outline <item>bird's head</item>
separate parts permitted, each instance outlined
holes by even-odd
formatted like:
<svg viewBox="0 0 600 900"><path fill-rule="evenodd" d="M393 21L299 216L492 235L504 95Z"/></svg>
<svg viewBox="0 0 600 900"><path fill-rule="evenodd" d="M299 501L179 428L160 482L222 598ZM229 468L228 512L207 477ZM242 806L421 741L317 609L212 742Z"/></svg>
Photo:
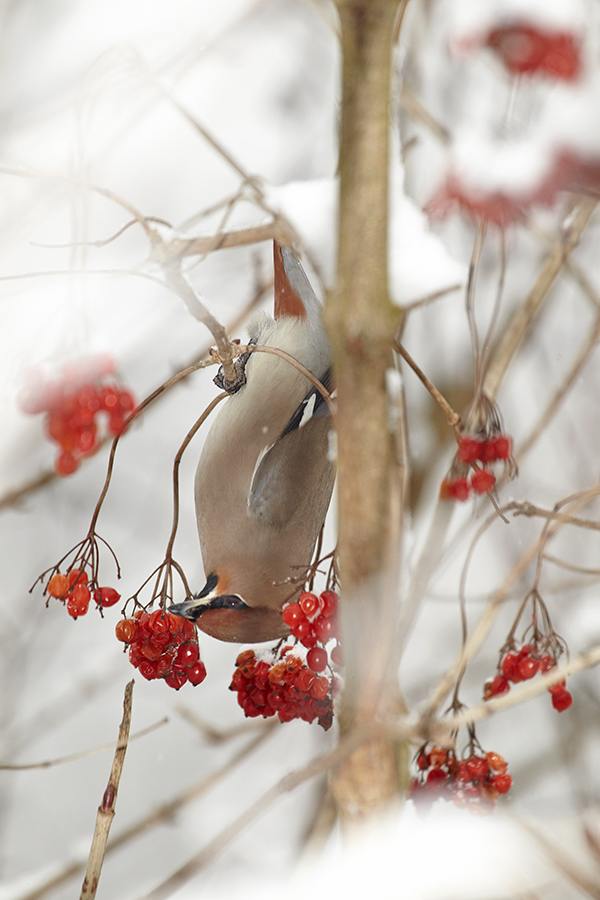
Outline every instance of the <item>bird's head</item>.
<svg viewBox="0 0 600 900"><path fill-rule="evenodd" d="M251 606L237 593L226 593L217 576L210 574L204 589L190 600L170 607L169 612L193 621L201 631L222 641L242 643L256 643L278 639L287 636L289 630L282 620L280 609L264 606Z"/></svg>

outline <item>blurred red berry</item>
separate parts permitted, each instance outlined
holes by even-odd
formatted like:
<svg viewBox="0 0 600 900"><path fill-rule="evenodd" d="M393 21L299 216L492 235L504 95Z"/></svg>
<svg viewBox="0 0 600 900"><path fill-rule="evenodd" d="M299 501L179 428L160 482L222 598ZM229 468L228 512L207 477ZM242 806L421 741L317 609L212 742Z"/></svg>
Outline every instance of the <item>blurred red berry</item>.
<svg viewBox="0 0 600 900"><path fill-rule="evenodd" d="M508 792L512 785L512 778L509 773L504 771L505 772L497 772L494 777L494 783L497 789L500 794L504 794Z"/></svg>
<svg viewBox="0 0 600 900"><path fill-rule="evenodd" d="M518 671L522 680L527 680L533 677L538 671L538 661L530 657L523 657L518 664Z"/></svg>
<svg viewBox="0 0 600 900"><path fill-rule="evenodd" d="M65 477L74 473L79 466L79 462L73 454L64 450L63 450L55 460L55 470L59 476Z"/></svg>
<svg viewBox="0 0 600 900"><path fill-rule="evenodd" d="M479 460L482 445L482 441L470 435L465 434L460 437L458 448L458 458L461 463L466 464L470 464Z"/></svg>
<svg viewBox="0 0 600 900"><path fill-rule="evenodd" d="M507 679L504 675L496 675L491 683L490 690L490 696L496 696L506 692L510 690L510 685Z"/></svg>
<svg viewBox="0 0 600 900"><path fill-rule="evenodd" d="M571 706L573 701L573 698L569 690L563 689L552 693L552 704L555 709L560 712L565 710Z"/></svg>
<svg viewBox="0 0 600 900"><path fill-rule="evenodd" d="M471 486L475 492L481 494L489 492L493 487L496 481L495 475L489 469L480 469L472 473L471 480Z"/></svg>
<svg viewBox="0 0 600 900"><path fill-rule="evenodd" d="M335 615L337 611L339 597L335 591L325 590L320 595L320 599L322 607L321 610L321 615L325 617L330 617Z"/></svg>
<svg viewBox="0 0 600 900"><path fill-rule="evenodd" d="M508 70L515 75L525 75L539 74L561 80L572 81L579 77L581 70L580 42L571 32L547 31L532 24L515 23L493 29L487 37L486 44L497 53Z"/></svg>

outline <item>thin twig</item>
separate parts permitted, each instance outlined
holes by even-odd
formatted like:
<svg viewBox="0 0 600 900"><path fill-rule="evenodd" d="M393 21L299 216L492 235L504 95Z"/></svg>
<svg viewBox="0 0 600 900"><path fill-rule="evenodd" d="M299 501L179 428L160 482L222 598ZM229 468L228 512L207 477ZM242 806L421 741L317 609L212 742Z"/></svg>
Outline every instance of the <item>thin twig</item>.
<svg viewBox="0 0 600 900"><path fill-rule="evenodd" d="M147 834L149 829L162 822L170 822L178 811L198 798L226 776L257 747L271 735L277 723L273 722L264 728L222 765L191 787L186 789L171 800L162 804L148 814L135 821L127 828L109 841L106 851L108 855L141 835ZM69 862L60 872L51 875L39 883L37 887L14 900L40 900L43 896L81 873L85 866L79 861Z"/></svg>
<svg viewBox="0 0 600 900"><path fill-rule="evenodd" d="M505 511L512 511L515 516L523 515L521 516L532 517L537 516L542 517L548 520L554 520L558 521L562 524L568 524L591 530L600 530L600 522L588 519L583 519L560 512L559 504L552 510L548 510L534 505L527 501L523 502L519 502L513 501L505 507ZM577 495L586 497L585 502L588 502L600 493L600 486L595 486ZM568 498L566 503L574 498Z"/></svg>
<svg viewBox="0 0 600 900"><path fill-rule="evenodd" d="M512 360L564 263L577 245L586 226L597 205L597 200L587 197L580 204L568 226L561 235L524 302L517 311L491 357L484 380L483 392L493 400L497 393Z"/></svg>
<svg viewBox="0 0 600 900"><path fill-rule="evenodd" d="M519 446L517 456L518 462L528 452L546 428L549 423L558 410L568 393L574 386L597 344L600 337L600 316L597 316L594 324L586 339L581 346L573 363L562 383L550 399L523 443Z"/></svg>
<svg viewBox="0 0 600 900"><path fill-rule="evenodd" d="M119 731L119 738L107 787L98 811L95 829L86 872L81 891L80 900L93 900L96 894L107 845L109 833L115 813L116 800L128 743L132 708L133 679L126 685L123 706L123 716Z"/></svg>
<svg viewBox="0 0 600 900"><path fill-rule="evenodd" d="M450 731L485 719L521 704L545 692L552 686L579 672L597 666L600 662L600 644L581 654L558 666L553 667L548 673L520 684L506 693L482 702L470 709L464 707L448 720L448 737ZM440 720L433 728L446 727L445 720Z"/></svg>
<svg viewBox="0 0 600 900"><path fill-rule="evenodd" d="M17 771L43 769L75 761L106 752L119 746L119 742L113 742L102 746L56 758L35 763L14 764L0 763L0 770L13 771ZM137 739L147 735L166 724L169 720L166 717L153 724L137 732L129 737L129 743Z"/></svg>
<svg viewBox="0 0 600 900"><path fill-rule="evenodd" d="M445 414L450 427L455 428L459 425L461 419L460 415L456 412L415 361L403 345L398 341L394 341L394 348L410 366Z"/></svg>
<svg viewBox="0 0 600 900"><path fill-rule="evenodd" d="M442 677L430 693L424 707L428 716L433 715L455 683L466 665L479 649L490 630L500 607L508 597L512 588L525 573L531 564L536 560L539 578L539 561L547 543L556 533L563 524L573 524L564 520L570 518L561 512L555 517L548 517L541 534L520 557L505 577L501 585L493 594L479 620L457 659ZM584 506L600 492L600 485L596 485L568 497L556 504L556 511L569 502L576 510ZM474 539L476 540L484 533L483 528Z"/></svg>
<svg viewBox="0 0 600 900"><path fill-rule="evenodd" d="M284 776L272 787L263 794L214 837L209 843L164 881L140 900L163 900L214 860L223 849L250 824L255 821L286 793L293 791L299 786L309 780L323 774L343 760L367 740L373 737L374 726L357 728L342 739L335 749L312 760L305 766Z"/></svg>
<svg viewBox="0 0 600 900"><path fill-rule="evenodd" d="M34 478L20 486L9 491L0 498L0 512L15 505L29 495L61 477L53 470L49 470ZM250 301L244 308L232 321L227 329L228 333L235 333L250 313L258 304L264 294L266 289L272 285L261 284ZM206 356L211 347L207 344L189 363L180 368L180 372L190 374L198 370L198 365ZM158 389L150 395L156 400L165 395L166 387L162 390ZM100 446L105 446L113 441L113 436L108 436L101 441ZM166 385L173 388L181 379L175 381L169 380ZM81 461L82 466L94 457L83 457ZM211 360L209 364L214 364L215 360Z"/></svg>
<svg viewBox="0 0 600 900"><path fill-rule="evenodd" d="M590 877L575 860L564 852L564 844L560 845L543 834L534 826L520 817L512 814L511 818L523 829L536 840L546 853L550 862L560 870L578 889L582 889L585 893L596 900L600 900L600 883L597 878Z"/></svg>

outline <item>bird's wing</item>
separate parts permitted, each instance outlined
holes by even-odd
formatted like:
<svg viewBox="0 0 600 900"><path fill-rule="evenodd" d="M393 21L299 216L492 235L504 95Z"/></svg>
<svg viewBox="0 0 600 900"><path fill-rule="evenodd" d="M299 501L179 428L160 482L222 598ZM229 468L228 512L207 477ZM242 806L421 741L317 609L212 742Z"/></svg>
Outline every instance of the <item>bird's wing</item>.
<svg viewBox="0 0 600 900"><path fill-rule="evenodd" d="M280 435L280 439L291 432L306 425L312 416L325 415L330 415L330 410L322 393L314 386L308 393L304 399L297 408ZM330 367L321 377L320 381L325 390L331 393L333 385L332 371Z"/></svg>
<svg viewBox="0 0 600 900"><path fill-rule="evenodd" d="M287 431L269 448L260 461L254 474L248 499L248 511L263 524L278 530L285 528L292 520L304 510L323 509L317 528L320 528L328 507L333 481L333 463L328 459L329 436L332 421L328 415L313 415L306 423Z"/></svg>

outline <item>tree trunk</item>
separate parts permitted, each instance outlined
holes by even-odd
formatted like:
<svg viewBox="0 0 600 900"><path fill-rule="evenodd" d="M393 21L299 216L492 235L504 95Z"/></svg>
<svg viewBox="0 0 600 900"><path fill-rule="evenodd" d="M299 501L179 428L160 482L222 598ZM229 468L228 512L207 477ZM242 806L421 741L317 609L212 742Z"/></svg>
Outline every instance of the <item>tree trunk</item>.
<svg viewBox="0 0 600 900"><path fill-rule="evenodd" d="M391 365L391 342L400 322L400 311L391 305L388 294L388 187L392 44L398 0L338 0L343 58L342 113L339 162L340 176L339 239L336 288L327 299L325 317L333 352L338 404L337 454L338 470L339 563L342 581L344 640L347 680L340 718L342 732L362 724L384 709L399 708L395 672L374 673L373 664L392 631L384 586L388 558L391 500L398 497L398 471L394 438L390 428L386 373ZM332 776L332 788L343 814L362 817L398 795L397 749L389 739L374 736Z"/></svg>

